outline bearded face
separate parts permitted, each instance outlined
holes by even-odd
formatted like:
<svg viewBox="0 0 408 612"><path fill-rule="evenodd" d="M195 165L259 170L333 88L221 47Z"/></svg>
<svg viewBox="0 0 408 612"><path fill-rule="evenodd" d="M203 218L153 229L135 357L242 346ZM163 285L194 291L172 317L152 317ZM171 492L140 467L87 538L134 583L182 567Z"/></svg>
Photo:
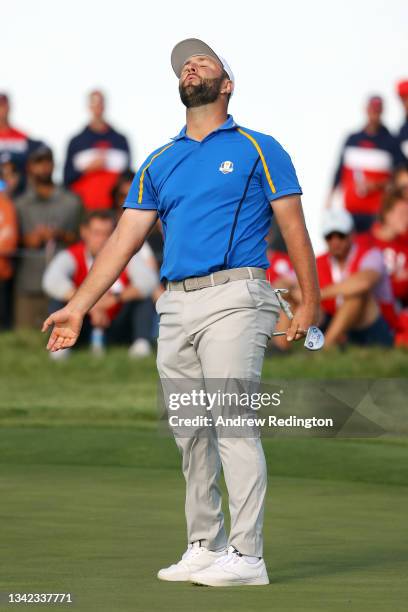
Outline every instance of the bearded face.
<svg viewBox="0 0 408 612"><path fill-rule="evenodd" d="M216 78L201 78L196 75L196 77L193 82L187 79L188 82L180 83L179 88L180 97L183 104L188 108L198 107L215 102L219 96L225 76L221 76Z"/></svg>

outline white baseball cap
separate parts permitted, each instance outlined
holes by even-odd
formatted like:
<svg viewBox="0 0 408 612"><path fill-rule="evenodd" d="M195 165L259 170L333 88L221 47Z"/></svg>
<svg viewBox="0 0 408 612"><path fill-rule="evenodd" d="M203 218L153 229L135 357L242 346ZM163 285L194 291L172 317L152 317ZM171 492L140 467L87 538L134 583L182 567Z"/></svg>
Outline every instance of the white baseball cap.
<svg viewBox="0 0 408 612"><path fill-rule="evenodd" d="M344 209L328 209L323 213L322 232L324 238L333 232L338 232L346 235L351 233L354 227L353 219L350 213Z"/></svg>
<svg viewBox="0 0 408 612"><path fill-rule="evenodd" d="M229 65L224 58L217 54L211 47L201 40L193 38L189 38L181 41L175 45L171 54L171 62L174 72L179 79L180 77L182 69L186 61L191 57L197 55L204 55L214 58L224 69L232 83L235 85L235 77Z"/></svg>

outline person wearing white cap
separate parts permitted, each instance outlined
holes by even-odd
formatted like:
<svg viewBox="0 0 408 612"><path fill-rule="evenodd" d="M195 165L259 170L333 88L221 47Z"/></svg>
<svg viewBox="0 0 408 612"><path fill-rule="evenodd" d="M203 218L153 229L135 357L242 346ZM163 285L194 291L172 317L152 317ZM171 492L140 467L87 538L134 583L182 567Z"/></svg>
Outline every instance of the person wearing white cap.
<svg viewBox="0 0 408 612"><path fill-rule="evenodd" d="M322 227L322 233L326 241L328 250L317 258L317 266L322 300L321 305L325 320L321 327L326 328L325 347L329 348L346 340L356 344L392 346L393 342L392 327L397 322L390 280L381 251L373 243L369 235L355 235L353 218L350 213L343 209L331 209L324 212Z"/></svg>
<svg viewBox="0 0 408 612"><path fill-rule="evenodd" d="M300 186L290 157L273 137L240 126L227 111L235 87L235 78L226 61L203 41L188 38L174 46L170 61L179 81L180 98L186 109L186 124L176 136L149 155L137 173L124 205L125 210L114 233L96 260L87 278L66 307L46 319L43 329L54 326L47 346L52 352L70 346L76 341L85 314L113 282L135 251L139 250L158 216L162 223L164 238L164 257L160 277L166 288L156 305L160 320L157 363L163 389L188 381L198 381L206 391L216 382L222 392L246 383L259 384L266 345L273 332L279 313L279 303L266 277L267 261L265 240L274 213L288 248L302 290L302 300L286 334L289 341L301 339L318 317L319 293L315 261L302 210ZM213 426L203 436L192 425L187 436L180 435L173 429L181 454L186 486L187 549L179 562L159 571L159 579L170 581L190 581L212 586L263 585L269 582L263 555L262 531L266 485L266 464L259 435L224 436ZM228 538L225 530L218 480L222 466L228 490L231 526ZM190 417L198 409L190 405Z"/></svg>

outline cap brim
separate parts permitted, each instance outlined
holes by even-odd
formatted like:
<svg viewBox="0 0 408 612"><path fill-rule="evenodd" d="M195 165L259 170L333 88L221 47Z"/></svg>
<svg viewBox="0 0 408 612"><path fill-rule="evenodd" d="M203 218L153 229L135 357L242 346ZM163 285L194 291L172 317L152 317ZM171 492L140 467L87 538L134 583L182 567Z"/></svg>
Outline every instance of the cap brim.
<svg viewBox="0 0 408 612"><path fill-rule="evenodd" d="M198 39L190 38L191 39L186 39L178 43L174 48L171 55L171 61L172 67L177 77L180 78L182 69L187 59L195 55L205 55L214 58L223 67L223 63L217 54L204 42Z"/></svg>
<svg viewBox="0 0 408 612"><path fill-rule="evenodd" d="M334 224L330 226L328 226L323 228L322 234L324 238L333 233L336 232L346 235L352 234L353 228L342 226L336 225L338 224Z"/></svg>

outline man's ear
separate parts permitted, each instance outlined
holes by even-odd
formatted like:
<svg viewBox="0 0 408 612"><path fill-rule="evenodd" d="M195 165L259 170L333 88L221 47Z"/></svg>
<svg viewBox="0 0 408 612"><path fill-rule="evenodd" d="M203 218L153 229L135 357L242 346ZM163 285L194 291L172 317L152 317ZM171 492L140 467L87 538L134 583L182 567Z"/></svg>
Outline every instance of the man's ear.
<svg viewBox="0 0 408 612"><path fill-rule="evenodd" d="M231 95L233 91L233 84L231 80L226 80L224 86L219 93Z"/></svg>

